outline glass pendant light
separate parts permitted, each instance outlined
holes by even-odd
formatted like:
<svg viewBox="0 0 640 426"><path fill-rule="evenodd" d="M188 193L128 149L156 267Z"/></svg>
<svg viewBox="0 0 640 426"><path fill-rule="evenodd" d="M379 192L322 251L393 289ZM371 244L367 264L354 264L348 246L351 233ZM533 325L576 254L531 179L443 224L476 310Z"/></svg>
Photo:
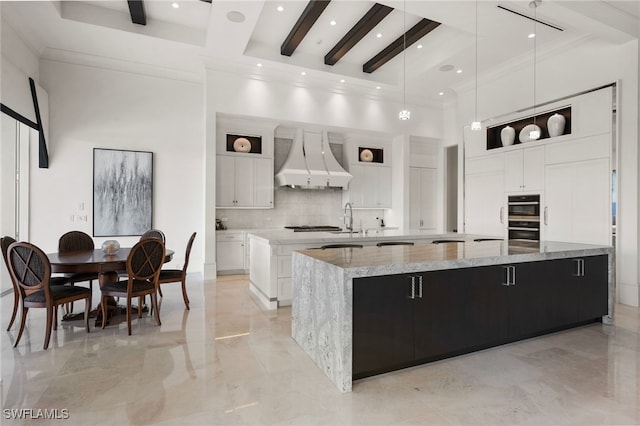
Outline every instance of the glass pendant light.
<svg viewBox="0 0 640 426"><path fill-rule="evenodd" d="M539 127L536 126L536 111L535 113L536 105L536 63L537 37L538 39L537 30L537 7L541 4L542 0L534 0L529 3L529 7L534 9L534 26L533 35L534 33L533 42L533 129L529 133L529 140L538 140L541 136Z"/></svg>

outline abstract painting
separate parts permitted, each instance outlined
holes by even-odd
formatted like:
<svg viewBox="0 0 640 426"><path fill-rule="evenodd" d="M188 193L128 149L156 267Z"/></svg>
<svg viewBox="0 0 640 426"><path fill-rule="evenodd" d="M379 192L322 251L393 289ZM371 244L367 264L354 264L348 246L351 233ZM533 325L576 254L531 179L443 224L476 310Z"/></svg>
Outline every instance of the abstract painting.
<svg viewBox="0 0 640 426"><path fill-rule="evenodd" d="M95 237L112 236L137 236L152 228L153 163L153 153L149 152L106 149L94 148L93 208L93 233Z"/></svg>

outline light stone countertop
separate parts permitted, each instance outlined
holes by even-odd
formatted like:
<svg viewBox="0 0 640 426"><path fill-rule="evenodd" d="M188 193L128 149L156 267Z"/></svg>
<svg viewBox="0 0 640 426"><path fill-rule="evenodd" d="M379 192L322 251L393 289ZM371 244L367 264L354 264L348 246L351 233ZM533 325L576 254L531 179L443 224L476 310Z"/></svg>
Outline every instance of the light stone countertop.
<svg viewBox="0 0 640 426"><path fill-rule="evenodd" d="M249 232L249 235L253 238L260 239L271 245L300 244L346 243L351 242L356 243L360 242L373 241L371 242L394 240L394 239L409 240L415 238L416 240L452 238L457 239L472 239L479 236L455 233L439 234L433 231L419 230L403 230L397 229L374 228L367 231L364 236L361 232L356 234L344 233L322 232L296 232L286 229Z"/></svg>

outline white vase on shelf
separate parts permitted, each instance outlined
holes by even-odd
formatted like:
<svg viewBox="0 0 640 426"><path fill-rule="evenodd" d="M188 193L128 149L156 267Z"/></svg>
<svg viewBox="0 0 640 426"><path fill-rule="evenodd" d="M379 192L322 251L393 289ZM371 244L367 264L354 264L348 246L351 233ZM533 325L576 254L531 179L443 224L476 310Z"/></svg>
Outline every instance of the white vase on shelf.
<svg viewBox="0 0 640 426"><path fill-rule="evenodd" d="M512 146L515 140L515 129L512 127L507 125L507 126L502 129L500 134L502 145L503 146Z"/></svg>
<svg viewBox="0 0 640 426"><path fill-rule="evenodd" d="M566 120L564 116L556 113L549 117L547 122L547 126L548 132L550 137L554 137L562 135L564 131Z"/></svg>

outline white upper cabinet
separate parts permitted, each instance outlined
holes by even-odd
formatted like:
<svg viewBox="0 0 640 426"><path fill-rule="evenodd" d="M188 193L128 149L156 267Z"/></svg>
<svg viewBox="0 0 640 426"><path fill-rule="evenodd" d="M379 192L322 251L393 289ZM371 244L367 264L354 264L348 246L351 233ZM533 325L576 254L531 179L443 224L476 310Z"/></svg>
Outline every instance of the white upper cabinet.
<svg viewBox="0 0 640 426"><path fill-rule="evenodd" d="M502 238L505 233L506 214L505 209L505 197L504 156L502 152L496 152L484 156L467 159L465 166L465 233L493 236Z"/></svg>
<svg viewBox="0 0 640 426"><path fill-rule="evenodd" d="M506 152L504 158L505 171L504 175L505 177L504 184L506 192L525 192L540 191L544 189L544 179L545 151L543 146L520 149Z"/></svg>
<svg viewBox="0 0 640 426"><path fill-rule="evenodd" d="M386 166L352 164L349 168L349 172L353 177L349 184L347 198L354 208L391 208L391 168Z"/></svg>
<svg viewBox="0 0 640 426"><path fill-rule="evenodd" d="M410 167L410 229L437 229L437 169L417 167Z"/></svg>
<svg viewBox="0 0 640 426"><path fill-rule="evenodd" d="M273 208L274 177L273 172L273 160L269 158L253 158L219 155L217 159L216 186L216 206L220 208Z"/></svg>

